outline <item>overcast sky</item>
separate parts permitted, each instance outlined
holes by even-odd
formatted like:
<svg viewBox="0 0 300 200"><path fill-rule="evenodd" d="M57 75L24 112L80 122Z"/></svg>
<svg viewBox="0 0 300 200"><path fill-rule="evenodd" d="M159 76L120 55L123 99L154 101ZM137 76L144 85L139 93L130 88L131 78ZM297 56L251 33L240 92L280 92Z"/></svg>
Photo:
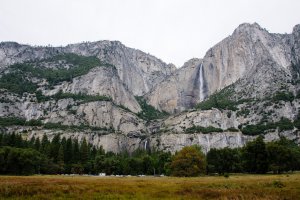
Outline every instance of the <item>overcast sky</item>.
<svg viewBox="0 0 300 200"><path fill-rule="evenodd" d="M294 25L300 23L300 0L0 0L0 41L15 41L35 45L45 45L50 44L54 46L66 45L70 43L76 43L84 41L113 40L118 40L127 46L138 49L156 56L166 62L173 63L178 67L191 58L195 57L202 58L207 50L221 40L231 34L238 25L245 22L251 23L256 22L271 32L282 33L290 33Z"/></svg>

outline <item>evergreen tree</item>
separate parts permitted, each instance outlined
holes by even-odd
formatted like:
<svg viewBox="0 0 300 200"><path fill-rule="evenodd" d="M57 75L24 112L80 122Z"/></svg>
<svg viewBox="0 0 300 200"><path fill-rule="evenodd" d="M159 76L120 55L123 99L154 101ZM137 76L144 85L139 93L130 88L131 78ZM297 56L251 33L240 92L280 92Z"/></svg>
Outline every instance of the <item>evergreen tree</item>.
<svg viewBox="0 0 300 200"><path fill-rule="evenodd" d="M79 146L78 139L74 139L72 155L72 159L73 159L72 163L79 163L80 159L80 151Z"/></svg>
<svg viewBox="0 0 300 200"><path fill-rule="evenodd" d="M21 134L16 134L15 136L15 140L14 144L15 142L14 146L20 148L27 146L25 145L26 141L23 141Z"/></svg>
<svg viewBox="0 0 300 200"><path fill-rule="evenodd" d="M258 173L262 174L267 172L268 170L268 156L265 143L264 144L263 138L264 137L260 136L252 142L248 142L244 148L243 147L242 156L244 168L247 172L254 173Z"/></svg>
<svg viewBox="0 0 300 200"><path fill-rule="evenodd" d="M9 134L4 134L2 137L1 146L6 146L10 144L8 144L9 142Z"/></svg>
<svg viewBox="0 0 300 200"><path fill-rule="evenodd" d="M87 163L88 159L88 147L85 137L81 143L80 150L80 158L82 165L85 165Z"/></svg>
<svg viewBox="0 0 300 200"><path fill-rule="evenodd" d="M30 141L28 143L28 148L35 148L35 142L36 140L34 136L32 137L31 137ZM41 149L37 149L38 151Z"/></svg>
<svg viewBox="0 0 300 200"><path fill-rule="evenodd" d="M66 164L70 164L73 158L73 157L72 153L73 155L72 139L70 138L68 138L66 142L66 146L64 154L65 156L64 155L64 160Z"/></svg>
<svg viewBox="0 0 300 200"><path fill-rule="evenodd" d="M231 149L227 147L226 148L220 149L211 149L207 154L207 167L208 173L217 173L221 174L235 172L239 172L242 170L240 160L241 160L240 151L239 149Z"/></svg>
<svg viewBox="0 0 300 200"><path fill-rule="evenodd" d="M16 135L14 132L10 135L8 135L8 141L7 145L13 147L15 147L16 143Z"/></svg>
<svg viewBox="0 0 300 200"><path fill-rule="evenodd" d="M41 147L40 139L38 138L36 138L35 141L34 146L34 150L35 148L38 152Z"/></svg>
<svg viewBox="0 0 300 200"><path fill-rule="evenodd" d="M64 153L65 153L67 140L66 139L64 136L61 140L60 144L63 146Z"/></svg>
<svg viewBox="0 0 300 200"><path fill-rule="evenodd" d="M53 158L54 163L57 163L58 151L59 151L60 143L60 138L59 134L58 134L54 136L51 143L50 148L50 157Z"/></svg>
<svg viewBox="0 0 300 200"><path fill-rule="evenodd" d="M97 152L97 148L96 147L92 145L93 146L88 147L92 150L90 150L90 156L89 154L90 160L94 160L96 156Z"/></svg>
<svg viewBox="0 0 300 200"><path fill-rule="evenodd" d="M47 136L48 135L44 134L42 139L40 148L40 152L48 156L50 152L48 150L49 145L49 141Z"/></svg>
<svg viewBox="0 0 300 200"><path fill-rule="evenodd" d="M0 133L0 148L2 146L2 142L4 134L1 132Z"/></svg>
<svg viewBox="0 0 300 200"><path fill-rule="evenodd" d="M57 159L57 161L59 168L59 172L62 173L63 173L64 169L64 154L63 145L61 144L59 148Z"/></svg>

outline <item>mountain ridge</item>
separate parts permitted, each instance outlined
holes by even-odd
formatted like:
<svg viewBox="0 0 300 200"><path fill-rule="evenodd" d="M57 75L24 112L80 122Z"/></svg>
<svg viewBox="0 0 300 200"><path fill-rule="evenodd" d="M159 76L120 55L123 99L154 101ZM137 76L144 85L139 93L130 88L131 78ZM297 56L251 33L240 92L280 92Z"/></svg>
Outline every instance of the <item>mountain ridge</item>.
<svg viewBox="0 0 300 200"><path fill-rule="evenodd" d="M71 44L64 47L32 47L12 42L0 43L0 120L9 117L21 117L27 120L40 120L39 126L22 126L18 125L2 126L1 130L5 132L19 132L29 139L33 136L41 138L46 133L50 138L59 133L69 137L84 138L92 144L103 147L107 151L120 152L125 150L132 151L138 148L155 148L174 152L187 145L198 144L207 152L210 148L233 147L242 146L262 133L268 142L285 136L300 143L299 130L300 67L299 63L300 49L300 25L296 25L291 34L278 34L270 33L257 24L244 23L235 29L231 35L210 48L202 59L191 59L178 69L142 51L129 48L117 41L105 41ZM25 84L33 86L30 90L21 86ZM17 89L24 92L20 94L13 93ZM163 111L172 114L168 117ZM22 82L16 81L16 75ZM38 71L41 66L45 71ZM73 75L68 77L71 70Z"/></svg>

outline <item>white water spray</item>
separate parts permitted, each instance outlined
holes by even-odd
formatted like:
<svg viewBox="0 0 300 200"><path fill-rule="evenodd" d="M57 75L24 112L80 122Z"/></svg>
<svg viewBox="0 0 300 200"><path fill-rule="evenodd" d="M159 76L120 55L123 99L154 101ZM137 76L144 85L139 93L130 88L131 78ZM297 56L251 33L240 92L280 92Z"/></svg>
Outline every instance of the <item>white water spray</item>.
<svg viewBox="0 0 300 200"><path fill-rule="evenodd" d="M144 149L147 150L147 140L146 140L144 145Z"/></svg>
<svg viewBox="0 0 300 200"><path fill-rule="evenodd" d="M203 65L202 62L199 68L199 95L200 101L203 101L204 99L204 85L203 70Z"/></svg>
<svg viewBox="0 0 300 200"><path fill-rule="evenodd" d="M209 135L207 133L206 137L207 145L207 152L209 152L211 148L210 139Z"/></svg>

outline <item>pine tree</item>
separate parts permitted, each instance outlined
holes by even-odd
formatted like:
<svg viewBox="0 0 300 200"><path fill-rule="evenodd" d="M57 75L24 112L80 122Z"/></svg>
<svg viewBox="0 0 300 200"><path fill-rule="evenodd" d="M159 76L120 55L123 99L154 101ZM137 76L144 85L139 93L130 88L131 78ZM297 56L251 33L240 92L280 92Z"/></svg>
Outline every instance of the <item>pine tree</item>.
<svg viewBox="0 0 300 200"><path fill-rule="evenodd" d="M244 168L247 172L254 173L258 173L262 174L267 172L269 166L266 147L262 136L260 136L250 143L249 141L243 149L242 157L243 161Z"/></svg>
<svg viewBox="0 0 300 200"><path fill-rule="evenodd" d="M36 138L34 145L34 149L36 149L38 151L41 147L40 139L38 138Z"/></svg>
<svg viewBox="0 0 300 200"><path fill-rule="evenodd" d="M2 142L3 136L4 135L1 131L0 136L0 148L2 146Z"/></svg>
<svg viewBox="0 0 300 200"><path fill-rule="evenodd" d="M28 144L29 149L30 148L35 148L34 145L35 147L35 142L36 140L34 136L32 137L31 138ZM38 148L37 150L39 150Z"/></svg>
<svg viewBox="0 0 300 200"><path fill-rule="evenodd" d="M67 141L65 137L64 136L61 140L60 144L63 146L64 153L65 153L66 145Z"/></svg>
<svg viewBox="0 0 300 200"><path fill-rule="evenodd" d="M74 139L73 149L72 153L72 157L73 161L71 162L75 163L78 163L80 160L80 153L78 139Z"/></svg>
<svg viewBox="0 0 300 200"><path fill-rule="evenodd" d="M42 140L40 148L40 152L46 155L48 155L46 151L47 147L48 145L49 147L49 142L48 138L46 134L44 134Z"/></svg>
<svg viewBox="0 0 300 200"><path fill-rule="evenodd" d="M57 162L60 168L60 172L61 174L64 170L64 154L63 145L61 144L58 151Z"/></svg>
<svg viewBox="0 0 300 200"><path fill-rule="evenodd" d="M73 150L72 139L70 138L68 138L66 142L66 146L64 154L65 156L64 155L64 160L66 164L70 164L71 163L73 158L72 155L73 157L72 152L73 152L72 148Z"/></svg>
<svg viewBox="0 0 300 200"><path fill-rule="evenodd" d="M15 142L14 146L20 148L22 148L24 144L22 144L26 142L24 141L23 140L21 134L16 134L15 137Z"/></svg>
<svg viewBox="0 0 300 200"><path fill-rule="evenodd" d="M81 143L80 150L80 159L82 164L85 165L87 163L88 159L88 147L85 137Z"/></svg>
<svg viewBox="0 0 300 200"><path fill-rule="evenodd" d="M59 151L60 143L60 138L59 134L58 134L54 136L51 143L50 148L50 157L54 159L52 160L56 163L57 163L58 151Z"/></svg>
<svg viewBox="0 0 300 200"><path fill-rule="evenodd" d="M8 145L12 147L14 147L16 143L16 134L14 132L10 135L8 135L9 140L8 141Z"/></svg>

